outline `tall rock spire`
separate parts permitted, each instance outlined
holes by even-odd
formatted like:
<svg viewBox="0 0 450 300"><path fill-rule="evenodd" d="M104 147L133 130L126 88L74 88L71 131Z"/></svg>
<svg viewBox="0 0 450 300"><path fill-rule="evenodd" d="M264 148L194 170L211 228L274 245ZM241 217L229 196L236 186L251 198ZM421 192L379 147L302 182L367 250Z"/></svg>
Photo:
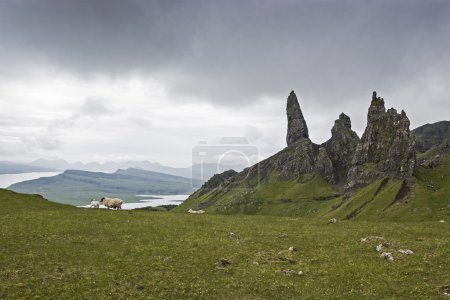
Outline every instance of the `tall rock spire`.
<svg viewBox="0 0 450 300"><path fill-rule="evenodd" d="M297 141L304 138L309 138L308 129L304 118L298 102L296 94L292 90L287 100L287 111L288 127L286 141L288 146Z"/></svg>

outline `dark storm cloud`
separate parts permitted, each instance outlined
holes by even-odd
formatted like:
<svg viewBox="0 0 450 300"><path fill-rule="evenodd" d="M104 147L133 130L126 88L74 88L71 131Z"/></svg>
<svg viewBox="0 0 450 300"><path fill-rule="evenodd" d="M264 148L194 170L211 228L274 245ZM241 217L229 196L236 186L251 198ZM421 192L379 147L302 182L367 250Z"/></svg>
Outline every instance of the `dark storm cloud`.
<svg viewBox="0 0 450 300"><path fill-rule="evenodd" d="M121 1L111 0L67 1L56 0L52 1L1 1L0 8L1 62L5 70L19 64L46 63L83 76L98 73L120 76L129 72L136 72L149 75L163 81L170 93L228 105L240 105L265 95L285 98L290 90L294 89L304 98L317 101L313 104L323 108L331 103L342 104L358 97L367 102L373 89L389 92L419 82L430 77L438 77L448 81L450 77L450 26L450 2L434 0L374 1L206 1Z"/></svg>

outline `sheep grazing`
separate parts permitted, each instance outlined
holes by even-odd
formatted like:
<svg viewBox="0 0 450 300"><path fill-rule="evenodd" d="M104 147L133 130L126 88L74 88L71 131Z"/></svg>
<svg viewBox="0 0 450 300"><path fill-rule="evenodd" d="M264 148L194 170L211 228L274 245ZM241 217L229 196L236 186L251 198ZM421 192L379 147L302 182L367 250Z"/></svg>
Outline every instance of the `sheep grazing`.
<svg viewBox="0 0 450 300"><path fill-rule="evenodd" d="M118 198L112 198L104 197L100 200L100 204L101 203L107 207L108 209L110 208L118 210L122 208L123 200L122 200Z"/></svg>
<svg viewBox="0 0 450 300"><path fill-rule="evenodd" d="M100 202L94 199L91 199L90 209L91 208L96 208L98 209L100 205Z"/></svg>
<svg viewBox="0 0 450 300"><path fill-rule="evenodd" d="M189 209L188 212L194 214L202 214L206 212L203 210L195 210Z"/></svg>

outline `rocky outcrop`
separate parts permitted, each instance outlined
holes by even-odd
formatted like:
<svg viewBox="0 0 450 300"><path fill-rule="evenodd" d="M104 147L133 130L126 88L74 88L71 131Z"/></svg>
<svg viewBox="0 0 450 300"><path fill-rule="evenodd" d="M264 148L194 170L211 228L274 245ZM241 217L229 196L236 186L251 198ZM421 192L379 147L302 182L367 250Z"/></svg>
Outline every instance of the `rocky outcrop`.
<svg viewBox="0 0 450 300"><path fill-rule="evenodd" d="M317 182L318 176L322 177L326 182L330 183L336 192L344 192L347 197L359 188L367 185L378 179L384 178L384 182L388 182L390 178L408 179L413 174L416 162L415 157L414 138L409 129L410 122L404 111L399 113L393 108L386 111L383 99L377 96L374 92L367 116L367 126L361 140L351 128L351 119L342 112L331 130L332 135L330 139L321 145L313 143L309 138L307 125L303 116L295 93L291 92L287 100L287 117L288 121L287 140L288 146L276 154L238 173L230 172L215 176L208 182L188 200L192 202L207 191L209 199L196 206L202 209L213 206L218 201L223 201L221 208L229 207L229 201L240 207L246 206L245 211L253 211L258 204L252 200L261 186L273 185L277 181L293 181L293 185L300 183ZM315 186L313 190L308 190L308 199L335 197L336 193L325 195L320 194L321 187ZM288 203L292 197L302 197L302 195L292 195L280 200ZM239 193L234 193L231 200L227 193L235 189L239 189Z"/></svg>
<svg viewBox="0 0 450 300"><path fill-rule="evenodd" d="M331 131L332 135L331 139L324 143L324 146L330 158L333 168L333 174L335 181L332 183L344 183L347 179L347 175L350 169L354 153L360 140L358 136L351 128L351 122L350 117L341 112L339 119L335 120L335 123Z"/></svg>
<svg viewBox="0 0 450 300"><path fill-rule="evenodd" d="M403 110L400 114L393 108L386 111L383 98L377 97L376 92L374 92L368 112L367 121L367 126L356 148L348 175L346 188L349 190L369 184L376 179L388 176L396 178L404 179L412 176L415 166L415 143L414 138L409 129L410 121Z"/></svg>
<svg viewBox="0 0 450 300"><path fill-rule="evenodd" d="M299 105L297 97L293 90L291 92L287 100L287 107L286 109L287 113L288 127L286 141L288 146L294 143L299 140L304 138L309 139L308 129L306 123Z"/></svg>

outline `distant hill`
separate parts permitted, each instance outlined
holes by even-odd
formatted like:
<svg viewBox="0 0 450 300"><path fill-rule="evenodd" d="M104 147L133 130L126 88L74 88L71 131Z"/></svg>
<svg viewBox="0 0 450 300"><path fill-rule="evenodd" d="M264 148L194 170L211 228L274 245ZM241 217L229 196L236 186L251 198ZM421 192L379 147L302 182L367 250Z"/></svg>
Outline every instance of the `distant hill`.
<svg viewBox="0 0 450 300"><path fill-rule="evenodd" d="M51 172L56 171L56 169L47 167L29 165L2 161L1 163L0 161L0 174L16 174L34 172Z"/></svg>
<svg viewBox="0 0 450 300"><path fill-rule="evenodd" d="M189 167L178 168L166 166L159 163L155 163L147 161L108 162L102 163L90 162L92 163L84 163L80 162L70 163L61 159L50 160L46 159L39 159L29 163L30 166L56 169L61 170L79 170L97 172L114 172L120 169L124 169L133 168L156 172L189 178L193 178L197 180L201 180L201 175L199 172L200 168L197 164ZM243 170L245 166L239 165L227 165L223 164L219 165L212 163L207 163L203 165L203 181L208 179L218 172L218 170L225 170L234 169L235 171L239 171Z"/></svg>
<svg viewBox="0 0 450 300"><path fill-rule="evenodd" d="M415 129L411 131L416 137L416 149L421 152L424 152L436 146L444 146L448 145L450 148L450 121L441 121L431 124L426 124Z"/></svg>
<svg viewBox="0 0 450 300"><path fill-rule="evenodd" d="M52 201L75 205L79 205L88 204L90 199L94 198L98 199L104 196L115 197L119 197L127 201L136 201L135 195L144 194L160 195L177 194L189 194L196 188L191 185L191 179L187 178L131 168L124 170L119 170L113 173L94 172L75 170L68 170L61 174L51 177L46 177L22 182L11 185L8 189L18 192L33 194L39 194ZM193 181L196 186L201 183Z"/></svg>

